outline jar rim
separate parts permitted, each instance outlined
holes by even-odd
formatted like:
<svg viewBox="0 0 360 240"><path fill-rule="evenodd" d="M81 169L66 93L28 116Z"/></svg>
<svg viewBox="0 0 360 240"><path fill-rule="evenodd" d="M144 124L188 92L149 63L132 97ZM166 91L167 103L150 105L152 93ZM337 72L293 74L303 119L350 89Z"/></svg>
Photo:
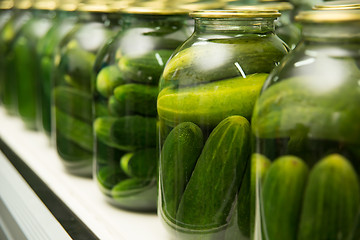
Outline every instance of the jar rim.
<svg viewBox="0 0 360 240"><path fill-rule="evenodd" d="M57 6L57 5L56 1L52 0L38 0L33 4L33 8L43 10L55 10Z"/></svg>
<svg viewBox="0 0 360 240"><path fill-rule="evenodd" d="M153 15L187 15L189 12L189 10L180 8L169 8L153 7L155 8L149 7L130 7L122 10L122 13L136 14Z"/></svg>
<svg viewBox="0 0 360 240"><path fill-rule="evenodd" d="M336 10L338 11L330 10L313 10L311 11L303 11L298 14L295 18L295 20L299 22L318 23L329 23L348 22L353 22L360 21L360 10Z"/></svg>
<svg viewBox="0 0 360 240"><path fill-rule="evenodd" d="M359 1L351 0L335 0L337 1L333 1L320 4L316 4L313 8L315 10L342 10L349 9L347 10L354 9L360 9L360 3Z"/></svg>
<svg viewBox="0 0 360 240"><path fill-rule="evenodd" d="M259 10L276 10L280 11L289 10L293 10L294 8L294 7L291 3L287 2L264 2L257 4L245 5L231 6L231 5L226 8L228 9L235 10L240 9Z"/></svg>
<svg viewBox="0 0 360 240"><path fill-rule="evenodd" d="M4 1L0 1L0 9L5 10L10 9L14 6L14 2L10 0L6 0Z"/></svg>
<svg viewBox="0 0 360 240"><path fill-rule="evenodd" d="M200 10L194 11L190 13L190 16L194 18L276 18L280 16L281 14L276 10L261 10L243 9L239 8L235 10Z"/></svg>

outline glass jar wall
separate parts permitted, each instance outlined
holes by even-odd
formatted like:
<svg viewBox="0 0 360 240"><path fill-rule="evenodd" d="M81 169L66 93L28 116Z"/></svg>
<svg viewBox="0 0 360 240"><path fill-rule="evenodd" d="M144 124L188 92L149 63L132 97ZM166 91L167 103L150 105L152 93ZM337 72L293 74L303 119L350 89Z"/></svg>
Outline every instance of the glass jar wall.
<svg viewBox="0 0 360 240"><path fill-rule="evenodd" d="M8 114L13 115L18 115L17 98L17 81L15 75L15 54L12 48L12 44L18 34L17 34L23 25L30 19L32 15L31 6L31 1L25 0L14 0L14 6L13 13L9 20L5 24L0 34L0 52L2 57L0 59L0 83L2 91L1 94L1 99L2 103Z"/></svg>
<svg viewBox="0 0 360 240"><path fill-rule="evenodd" d="M303 24L303 39L299 44L269 76L255 107L252 120L252 131L256 139L255 150L252 161L251 172L255 174L251 178L256 206L254 239L271 240L335 239L339 240L350 239L359 239L360 197L359 175L360 147L360 83L360 10L317 11L301 12L297 19Z"/></svg>
<svg viewBox="0 0 360 240"><path fill-rule="evenodd" d="M119 30L119 14L113 13L117 10L104 3L92 2L87 2L79 5L78 12L79 22L61 41L55 57L55 69L53 86L51 95L52 107L52 133L58 154L65 168L69 173L77 175L88 176L92 176L93 143L92 112L92 71L96 55L101 46ZM106 107L99 106L102 110L107 111Z"/></svg>
<svg viewBox="0 0 360 240"><path fill-rule="evenodd" d="M122 17L123 29L114 40L105 46L100 52L97 58L95 67L96 77L94 96L95 119L94 124L96 140L95 144L96 165L95 174L98 185L109 202L121 208L137 211L156 211L157 203L157 188L156 179L158 156L157 147L157 119L156 100L158 93L158 84L160 76L167 61L173 52L185 39L189 37L186 24L187 12L183 10L156 8L142 8L138 7L124 10Z"/></svg>
<svg viewBox="0 0 360 240"><path fill-rule="evenodd" d="M37 117L43 131L49 136L51 135L51 102L50 104L51 96L51 81L53 77L54 70L54 57L61 40L68 33L73 29L78 19L76 10L79 4L74 0L68 0L66 1L62 0L56 10L56 16L54 19L51 27L44 37L40 39L37 45L37 53L40 63L40 72L39 76L40 82L40 89L39 93L41 101L40 102L41 113Z"/></svg>
<svg viewBox="0 0 360 240"><path fill-rule="evenodd" d="M160 91L157 101L157 107L159 118L159 139L161 151L159 165L159 198L158 213L168 230L172 239L227 239L249 238L249 194L247 185L244 180L250 154L250 120L255 101L266 78L272 70L288 52L288 47L274 34L274 21L280 14L276 11L256 11L252 10L236 11L196 11L190 14L195 18L195 30L192 36L179 47L166 65L160 81Z"/></svg>

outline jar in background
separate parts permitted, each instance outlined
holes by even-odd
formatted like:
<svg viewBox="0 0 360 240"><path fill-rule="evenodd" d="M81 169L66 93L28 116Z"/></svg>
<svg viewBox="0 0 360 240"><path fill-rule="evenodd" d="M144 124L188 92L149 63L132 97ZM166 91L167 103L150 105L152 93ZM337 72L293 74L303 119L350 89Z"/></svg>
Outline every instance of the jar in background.
<svg viewBox="0 0 360 240"><path fill-rule="evenodd" d="M195 11L190 14L195 20L195 30L192 36L176 50L166 65L160 81L160 90L157 101L157 109L159 117L159 140L161 151L159 165L159 190L158 213L162 221L169 231L171 239L233 239L249 237L250 209L248 181L244 180L250 154L250 120L255 101L266 78L272 70L288 52L288 47L274 32L274 20L281 15L276 10L265 10L261 11L249 10L238 11L214 10L212 11Z"/></svg>
<svg viewBox="0 0 360 240"><path fill-rule="evenodd" d="M54 68L54 57L58 47L62 38L74 28L78 18L78 13L76 10L78 6L78 2L74 0L68 0L66 1L62 0L58 5L56 9L56 14L51 27L41 40L40 39L37 45L37 53L40 63L40 72L39 76L40 82L40 102L41 114L37 115L39 124L47 136L51 136L51 102L50 104L51 96L51 79L53 78Z"/></svg>
<svg viewBox="0 0 360 240"><path fill-rule="evenodd" d="M331 1L318 4L317 4L312 8L315 10L353 10L360 9L360 2L357 0L338 0L334 1Z"/></svg>
<svg viewBox="0 0 360 240"><path fill-rule="evenodd" d="M132 8L125 9L122 13L122 22L123 30L101 50L97 58L95 67L96 79L94 98L95 120L94 118L96 167L94 173L99 187L109 202L121 208L136 211L156 211L157 203L157 183L156 179L158 158L157 143L157 120L156 101L158 93L158 84L160 76L167 61L175 49L189 36L186 27L187 11L174 9L158 8Z"/></svg>
<svg viewBox="0 0 360 240"><path fill-rule="evenodd" d="M33 11L33 16L22 27L12 45L12 50L14 53L14 71L13 75L17 84L16 91L18 113L27 128L30 129L36 130L40 127L37 122L37 115L41 116L40 99L40 76L39 69L40 65L36 50L37 45L40 39L44 37L44 36L52 25L52 21L55 16L54 11L56 2L47 0L38 0L34 2Z"/></svg>
<svg viewBox="0 0 360 240"><path fill-rule="evenodd" d="M360 187L359 183L360 163L360 38L360 10L338 10L326 11L303 11L296 17L303 27L302 40L298 45L270 75L265 84L254 109L252 121L252 132L256 138L255 151L251 167L253 192L255 196L255 228L253 239L278 240L359 239L360 203Z"/></svg>
<svg viewBox="0 0 360 240"><path fill-rule="evenodd" d="M11 115L18 115L17 98L17 83L15 75L15 54L12 48L12 44L15 40L17 34L23 25L31 18L32 14L31 8L32 4L30 0L14 0L14 6L13 13L9 20L5 24L2 29L0 33L0 52L2 57L0 59L0 83L2 91L0 96L3 105L7 113Z"/></svg>
<svg viewBox="0 0 360 240"><path fill-rule="evenodd" d="M79 20L75 27L61 40L57 53L55 55L54 71L51 96L52 112L52 136L59 156L67 172L77 175L86 176L92 176L93 144L93 130L92 123L93 119L92 100L92 72L98 50L120 29L118 9L113 8L112 2L87 1L79 5L78 10L78 16ZM107 111L106 107L100 106L98 112Z"/></svg>
<svg viewBox="0 0 360 240"><path fill-rule="evenodd" d="M12 15L13 11L12 7L13 9L14 2L11 0L2 0L4 1L0 1L0 30L1 32L3 28L6 23L10 18Z"/></svg>
<svg viewBox="0 0 360 240"><path fill-rule="evenodd" d="M280 11L281 15L275 22L275 31L276 35L282 39L292 50L296 45L299 41L301 36L301 32L299 28L293 22L292 15L293 5L287 2L283 2L274 0L271 1L264 1L260 3L253 5L234 5L230 3L227 5L227 9L231 9L235 10L238 8L256 9L269 10L274 9Z"/></svg>

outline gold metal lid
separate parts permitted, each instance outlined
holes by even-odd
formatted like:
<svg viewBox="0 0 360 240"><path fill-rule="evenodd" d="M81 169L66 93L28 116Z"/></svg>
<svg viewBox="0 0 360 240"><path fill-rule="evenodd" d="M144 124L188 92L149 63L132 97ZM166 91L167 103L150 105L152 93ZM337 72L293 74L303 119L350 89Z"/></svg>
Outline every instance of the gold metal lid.
<svg viewBox="0 0 360 240"><path fill-rule="evenodd" d="M19 9L30 9L32 6L32 1L30 0L15 0L14 3L14 8Z"/></svg>
<svg viewBox="0 0 360 240"><path fill-rule="evenodd" d="M347 10L354 9L360 9L360 1L358 0L336 0L338 1L333 1L320 4L316 4L313 8L315 10L342 10L349 9Z"/></svg>
<svg viewBox="0 0 360 240"><path fill-rule="evenodd" d="M304 11L299 13L295 18L296 21L308 23L331 23L360 21L360 10L340 10L336 11L330 10L316 10L311 11Z"/></svg>
<svg viewBox="0 0 360 240"><path fill-rule="evenodd" d="M180 8L188 9L190 11L204 10L208 10L212 9L213 10L217 9L221 9L225 7L226 3L223 1L199 1L196 0L192 1L182 1L179 5Z"/></svg>
<svg viewBox="0 0 360 240"><path fill-rule="evenodd" d="M35 0L34 5L33 3L33 8L37 9L46 10L55 10L57 7L57 1L53 0Z"/></svg>
<svg viewBox="0 0 360 240"><path fill-rule="evenodd" d="M1 0L0 3L0 9L6 10L7 9L11 9L14 5L14 1L10 0Z"/></svg>
<svg viewBox="0 0 360 240"><path fill-rule="evenodd" d="M189 12L189 10L178 8L164 7L158 6L155 6L151 7L130 7L122 10L122 13L136 14L153 15L187 15Z"/></svg>
<svg viewBox="0 0 360 240"><path fill-rule="evenodd" d="M128 2L129 1L113 0L101 0L103 1L97 0L82 0L84 1L80 1L76 10L83 12L100 12L104 13L119 12L122 8L126 7L125 3ZM121 5L121 3L124 3L124 5Z"/></svg>
<svg viewBox="0 0 360 240"><path fill-rule="evenodd" d="M190 15L191 17L196 18L202 17L207 18L276 18L280 16L281 14L276 10L255 10L243 9L239 8L236 10L204 10L191 12Z"/></svg>
<svg viewBox="0 0 360 240"><path fill-rule="evenodd" d="M292 10L294 7L291 3L287 2L266 2L257 4L249 5L232 5L230 4L225 8L235 10L241 8L241 9L260 10L276 10L281 11Z"/></svg>

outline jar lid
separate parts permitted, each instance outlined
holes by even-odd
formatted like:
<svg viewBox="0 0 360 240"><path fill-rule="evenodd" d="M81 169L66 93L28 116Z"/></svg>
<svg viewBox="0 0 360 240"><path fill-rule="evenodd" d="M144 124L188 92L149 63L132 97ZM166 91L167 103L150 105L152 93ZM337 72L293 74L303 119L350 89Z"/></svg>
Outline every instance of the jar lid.
<svg viewBox="0 0 360 240"><path fill-rule="evenodd" d="M5 9L10 9L14 6L14 2L11 0L1 0L0 3L0 9L7 10Z"/></svg>
<svg viewBox="0 0 360 240"><path fill-rule="evenodd" d="M43 10L55 10L57 6L57 2L54 0L36 0L33 5L33 8Z"/></svg>
<svg viewBox="0 0 360 240"><path fill-rule="evenodd" d="M280 16L281 14L276 10L250 10L245 8L245 9L238 8L237 10L203 10L191 12L190 15L191 17L196 18L202 17L207 18L276 18Z"/></svg>
<svg viewBox="0 0 360 240"><path fill-rule="evenodd" d="M299 13L295 18L295 20L300 22L317 23L332 23L345 22L349 22L360 21L360 10L340 10L336 11L330 10L319 10L313 11L315 10L311 11L304 11Z"/></svg>
<svg viewBox="0 0 360 240"><path fill-rule="evenodd" d="M153 15L187 15L189 12L189 10L178 8L155 6L151 7L130 7L123 10L122 13L136 14Z"/></svg>
<svg viewBox="0 0 360 240"><path fill-rule="evenodd" d="M220 9L225 7L225 3L222 1L216 1L206 2L194 1L192 2L184 2L180 4L179 5L180 8L188 9L189 11L204 10L216 9Z"/></svg>
<svg viewBox="0 0 360 240"><path fill-rule="evenodd" d="M349 9L347 10L354 9L360 9L360 1L358 0L339 0L337 1L333 1L320 4L316 4L313 8L315 10L342 10Z"/></svg>
<svg viewBox="0 0 360 240"><path fill-rule="evenodd" d="M80 1L76 10L83 12L98 12L107 13L114 12L118 12L123 8L127 6L126 3L129 1L115 0L104 0L100 1L96 0L82 0L84 1Z"/></svg>
<svg viewBox="0 0 360 240"><path fill-rule="evenodd" d="M15 0L14 3L14 7L17 9L30 9L32 6L32 1L30 0Z"/></svg>
<svg viewBox="0 0 360 240"><path fill-rule="evenodd" d="M291 3L287 2L263 2L263 3L248 5L234 5L228 4L230 5L225 8L235 10L240 8L242 9L261 10L276 10L281 11L292 10L294 7Z"/></svg>

